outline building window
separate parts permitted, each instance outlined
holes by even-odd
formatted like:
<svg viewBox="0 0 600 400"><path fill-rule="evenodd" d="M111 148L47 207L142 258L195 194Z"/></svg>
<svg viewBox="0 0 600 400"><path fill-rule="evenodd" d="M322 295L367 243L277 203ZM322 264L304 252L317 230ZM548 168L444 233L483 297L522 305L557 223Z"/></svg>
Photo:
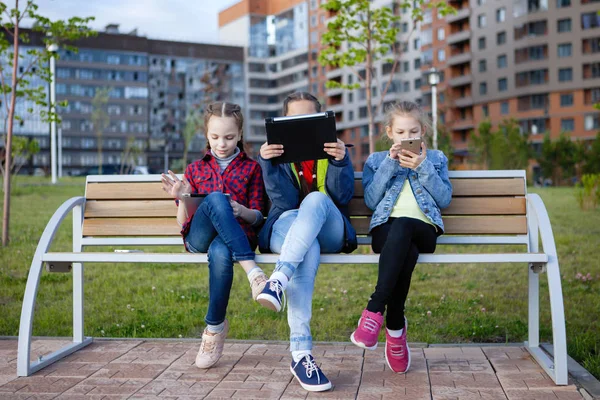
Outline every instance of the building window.
<svg viewBox="0 0 600 400"><path fill-rule="evenodd" d="M311 0L310 4L311 8L311 10L313 10L317 9L318 5L318 0Z"/></svg>
<svg viewBox="0 0 600 400"><path fill-rule="evenodd" d="M416 58L414 61L414 69L416 70L420 69L421 65L421 60L420 58Z"/></svg>
<svg viewBox="0 0 600 400"><path fill-rule="evenodd" d="M352 103L353 101L353 93L349 93L348 96L348 102Z"/></svg>
<svg viewBox="0 0 600 400"><path fill-rule="evenodd" d="M569 118L565 119L561 119L561 131L570 132L574 131L575 129L574 119L572 118Z"/></svg>
<svg viewBox="0 0 600 400"><path fill-rule="evenodd" d="M506 9L503 7L496 10L496 22L504 22L506 18Z"/></svg>
<svg viewBox="0 0 600 400"><path fill-rule="evenodd" d="M441 41L445 39L445 32L444 28L439 28L437 31L437 38L440 42Z"/></svg>
<svg viewBox="0 0 600 400"><path fill-rule="evenodd" d="M481 82L479 85L479 91L480 95L486 95L487 93L487 83L485 82Z"/></svg>
<svg viewBox="0 0 600 400"><path fill-rule="evenodd" d="M445 61L445 50L443 49L439 49L437 54L438 60L438 62L442 62Z"/></svg>
<svg viewBox="0 0 600 400"><path fill-rule="evenodd" d="M502 92L507 90L508 89L507 78L501 78L499 79L498 80L498 91Z"/></svg>
<svg viewBox="0 0 600 400"><path fill-rule="evenodd" d="M415 38L413 42L414 48L415 50L419 50L421 45L420 44L420 40L419 38ZM406 42L404 44L404 51L408 50L408 46Z"/></svg>
<svg viewBox="0 0 600 400"><path fill-rule="evenodd" d="M403 72L409 72L410 67L410 63L408 61L404 61L406 62L403 62Z"/></svg>
<svg viewBox="0 0 600 400"><path fill-rule="evenodd" d="M478 26L480 28L484 28L486 25L486 16L485 14L481 14L477 16Z"/></svg>
<svg viewBox="0 0 600 400"><path fill-rule="evenodd" d="M409 23L406 22L402 23L401 28L402 33L407 33L408 31L408 24Z"/></svg>
<svg viewBox="0 0 600 400"><path fill-rule="evenodd" d="M486 41L485 37L480 37L478 40L478 49L481 50L485 49L486 47Z"/></svg>
<svg viewBox="0 0 600 400"><path fill-rule="evenodd" d="M559 69L559 81L561 82L572 81L572 68L563 68Z"/></svg>
<svg viewBox="0 0 600 400"><path fill-rule="evenodd" d="M598 114L595 114L591 115L586 115L584 118L584 129L587 131L592 130L596 130L600 129L600 118Z"/></svg>
<svg viewBox="0 0 600 400"><path fill-rule="evenodd" d="M349 121L353 121L354 119L354 111L350 110L348 116Z"/></svg>
<svg viewBox="0 0 600 400"><path fill-rule="evenodd" d="M487 64L486 60L479 60L479 72L486 72L487 68Z"/></svg>
<svg viewBox="0 0 600 400"><path fill-rule="evenodd" d="M489 109L488 105L483 105L482 107L482 111L484 118L489 117Z"/></svg>
<svg viewBox="0 0 600 400"><path fill-rule="evenodd" d="M590 13L585 13L581 15L581 23L582 29L586 30L595 28L600 27L600 15L597 14L597 12L588 12Z"/></svg>
<svg viewBox="0 0 600 400"><path fill-rule="evenodd" d="M571 30L571 19L569 18L565 19L558 20L557 25L557 29L559 33L564 32L570 32Z"/></svg>
<svg viewBox="0 0 600 400"><path fill-rule="evenodd" d="M311 44L317 44L318 42L318 32L314 31L312 32L311 33Z"/></svg>
<svg viewBox="0 0 600 400"><path fill-rule="evenodd" d="M419 90L421 87L421 78L417 78L417 80L416 78L414 82L415 88L415 90Z"/></svg>
<svg viewBox="0 0 600 400"><path fill-rule="evenodd" d="M317 26L317 17L316 15L312 15L310 19L311 23L311 27L313 27Z"/></svg>
<svg viewBox="0 0 600 400"><path fill-rule="evenodd" d="M410 91L410 81L405 81L403 84L403 91L406 92Z"/></svg>
<svg viewBox="0 0 600 400"><path fill-rule="evenodd" d="M486 2L486 0L477 0L477 5L480 6L485 4Z"/></svg>
<svg viewBox="0 0 600 400"><path fill-rule="evenodd" d="M507 56L505 55L501 55L497 57L497 66L499 69L506 68L507 66Z"/></svg>
<svg viewBox="0 0 600 400"><path fill-rule="evenodd" d="M572 93L567 93L569 94L561 94L560 97L560 105L561 107L565 107L572 106L574 102L574 97Z"/></svg>
<svg viewBox="0 0 600 400"><path fill-rule="evenodd" d="M504 31L497 33L497 45L502 45L506 43L506 32Z"/></svg>
<svg viewBox="0 0 600 400"><path fill-rule="evenodd" d="M500 104L500 111L502 115L506 115L509 114L509 103L505 101Z"/></svg>
<svg viewBox="0 0 600 400"><path fill-rule="evenodd" d="M571 43L564 43L558 45L558 56L559 58L566 57L570 57L572 54L572 47Z"/></svg>
<svg viewBox="0 0 600 400"><path fill-rule="evenodd" d="M557 0L557 8L559 8L570 7L571 3L571 0Z"/></svg>

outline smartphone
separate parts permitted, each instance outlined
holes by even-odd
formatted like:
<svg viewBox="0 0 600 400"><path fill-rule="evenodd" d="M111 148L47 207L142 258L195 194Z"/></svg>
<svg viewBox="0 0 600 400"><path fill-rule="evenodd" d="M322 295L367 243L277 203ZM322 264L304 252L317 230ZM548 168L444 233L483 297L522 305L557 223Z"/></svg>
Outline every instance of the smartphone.
<svg viewBox="0 0 600 400"><path fill-rule="evenodd" d="M182 194L182 197L198 198L202 198L207 196L209 194L203 193L186 193ZM223 195L229 198L231 194L227 193L223 193Z"/></svg>
<svg viewBox="0 0 600 400"><path fill-rule="evenodd" d="M420 154L421 152L421 142L422 142L421 138L411 138L407 139L402 139L400 143L400 148L403 149L408 150L416 154Z"/></svg>

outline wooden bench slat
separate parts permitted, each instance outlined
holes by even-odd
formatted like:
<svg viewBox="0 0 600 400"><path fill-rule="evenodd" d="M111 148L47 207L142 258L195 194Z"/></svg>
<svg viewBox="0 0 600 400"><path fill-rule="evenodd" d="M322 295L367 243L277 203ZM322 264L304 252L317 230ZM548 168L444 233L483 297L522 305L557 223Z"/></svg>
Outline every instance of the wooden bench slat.
<svg viewBox="0 0 600 400"><path fill-rule="evenodd" d="M99 201L95 200L87 201L85 207L84 218L99 218L122 217L176 217L177 213L177 207L174 201L172 200L135 200L131 201L111 200L103 200Z"/></svg>
<svg viewBox="0 0 600 400"><path fill-rule="evenodd" d="M127 182L125 183L88 183L86 190L86 199L91 200L165 200L170 199L172 202L172 197L163 190L160 182Z"/></svg>
<svg viewBox="0 0 600 400"><path fill-rule="evenodd" d="M526 215L526 201L525 197L458 197L452 199L450 206L442 211L443 216L458 215ZM363 198L353 198L349 204L350 215L355 216L368 216L372 215L372 211L364 203Z"/></svg>
<svg viewBox="0 0 600 400"><path fill-rule="evenodd" d="M525 183L523 179L519 178L492 178L488 179L474 178L456 178L450 180L453 186L453 197L478 196L525 196ZM364 197L364 193L361 179L355 179L355 197Z"/></svg>
<svg viewBox="0 0 600 400"><path fill-rule="evenodd" d="M179 235L181 230L175 218L92 218L84 220L83 229L83 236L117 236L121 237L132 236L168 236Z"/></svg>
<svg viewBox="0 0 600 400"><path fill-rule="evenodd" d="M476 216L472 217L458 216L456 217L446 217L443 219L445 227L445 234L462 234L466 235L475 234L527 234L527 220L525 216ZM359 235L368 234L369 230L370 218L352 218L351 222Z"/></svg>

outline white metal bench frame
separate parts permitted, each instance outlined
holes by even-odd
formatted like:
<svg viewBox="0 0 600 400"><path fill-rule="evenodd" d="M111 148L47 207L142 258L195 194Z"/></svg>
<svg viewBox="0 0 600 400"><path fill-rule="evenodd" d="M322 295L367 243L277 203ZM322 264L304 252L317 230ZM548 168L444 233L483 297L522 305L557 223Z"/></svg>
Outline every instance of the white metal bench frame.
<svg viewBox="0 0 600 400"><path fill-rule="evenodd" d="M182 239L175 237L134 237L130 238L82 237L82 226L86 197L74 197L63 203L49 221L40 239L30 267L22 308L19 333L17 371L18 376L27 376L91 343L93 338L84 336L84 301L83 262L104 263L208 263L207 254L83 252L84 247L136 245L140 246L165 245L182 246ZM527 263L529 267L528 278L529 283L528 338L524 345L557 385L566 385L568 381L565 322L561 278L554 237L546 209L538 194L526 194L528 235L498 236L443 236L438 239L438 244L516 244L527 245L527 253L449 254L423 254L419 256L418 263L454 264L459 263ZM30 354L35 303L41 275L44 263L72 263L73 283L73 341L68 346L30 363ZM539 272L547 272L552 321L554 361L541 349L539 339ZM57 231L65 217L73 212L73 252L48 252ZM377 264L380 255L344 254L325 254L320 257L323 264ZM449 171L450 178L522 178L525 183L525 171ZM131 175L127 176L88 176L85 183L96 182L159 182L160 175ZM278 255L266 254L256 256L257 263L275 263ZM359 237L359 244L370 244L370 237ZM544 252L539 252L539 238ZM357 173L355 177L360 178L361 173Z"/></svg>

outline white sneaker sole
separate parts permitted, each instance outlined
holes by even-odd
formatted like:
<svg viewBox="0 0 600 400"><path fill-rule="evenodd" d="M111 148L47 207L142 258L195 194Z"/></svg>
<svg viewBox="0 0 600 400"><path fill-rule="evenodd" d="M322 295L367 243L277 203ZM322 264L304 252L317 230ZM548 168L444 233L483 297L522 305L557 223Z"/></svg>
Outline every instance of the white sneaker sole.
<svg viewBox="0 0 600 400"><path fill-rule="evenodd" d="M316 385L307 385L302 382L298 377L295 372L293 368L289 367L291 372L303 389L304 389L311 392L318 392L330 390L332 388L332 384L331 381L326 384Z"/></svg>
<svg viewBox="0 0 600 400"><path fill-rule="evenodd" d="M354 337L354 333L352 333L350 337L352 343L361 348L368 350L374 350L377 348L378 344L379 343L375 343L375 345L370 347L365 345L364 343L357 341Z"/></svg>
<svg viewBox="0 0 600 400"><path fill-rule="evenodd" d="M263 294L259 294L256 299L256 301L264 307L276 312L279 312L281 309L281 305L276 299L269 295Z"/></svg>

